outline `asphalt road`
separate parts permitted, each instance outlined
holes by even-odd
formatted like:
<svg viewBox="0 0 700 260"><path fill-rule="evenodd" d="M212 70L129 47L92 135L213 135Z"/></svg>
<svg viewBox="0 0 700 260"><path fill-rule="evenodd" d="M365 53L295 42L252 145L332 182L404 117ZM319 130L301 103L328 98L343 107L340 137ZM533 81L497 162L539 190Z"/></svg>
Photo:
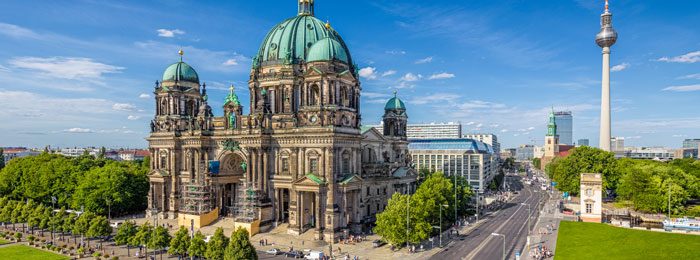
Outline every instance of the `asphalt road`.
<svg viewBox="0 0 700 260"><path fill-rule="evenodd" d="M522 250L526 242L528 232L527 228L528 222L528 206L520 203L530 204L533 218L531 220L533 225L536 220L537 206L540 201L544 199L544 192L535 190L539 188L539 184L523 186L520 181L520 177L509 177L511 187L516 190L520 189L519 193L499 211L493 213L483 222L469 233L464 235L464 240L457 240L449 245L442 251L431 258L440 260L447 259L476 259L495 260L502 259L503 255L503 236L493 236L492 233L505 234L505 248L507 259L514 259L516 251Z"/></svg>

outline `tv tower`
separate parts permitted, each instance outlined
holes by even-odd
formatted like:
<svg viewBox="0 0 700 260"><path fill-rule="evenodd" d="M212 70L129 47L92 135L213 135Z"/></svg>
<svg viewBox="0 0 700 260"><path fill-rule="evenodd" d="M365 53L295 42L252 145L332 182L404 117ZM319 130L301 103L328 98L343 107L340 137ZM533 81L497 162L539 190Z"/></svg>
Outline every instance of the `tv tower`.
<svg viewBox="0 0 700 260"><path fill-rule="evenodd" d="M599 148L605 151L611 151L610 147L611 145L611 123L610 88L610 47L615 44L618 37L617 33L612 26L612 15L609 10L608 0L605 0L605 10L603 14L601 14L601 30L596 36L596 44L602 48L603 61L602 80L601 111L600 122L600 133Z"/></svg>

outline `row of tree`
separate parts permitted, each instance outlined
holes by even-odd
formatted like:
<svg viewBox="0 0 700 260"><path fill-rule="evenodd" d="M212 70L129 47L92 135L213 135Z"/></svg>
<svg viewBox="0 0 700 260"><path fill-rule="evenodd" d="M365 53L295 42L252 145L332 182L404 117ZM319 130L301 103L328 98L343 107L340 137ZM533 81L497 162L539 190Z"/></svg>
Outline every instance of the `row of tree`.
<svg viewBox="0 0 700 260"><path fill-rule="evenodd" d="M473 194L467 180L462 177L447 177L440 172L427 175L413 195L394 193L385 210L377 215L376 225L374 231L390 244L400 246L406 243L418 243L439 232L439 229L432 228L441 225L444 229L456 222L455 207L459 217L465 215L469 209L469 200Z"/></svg>
<svg viewBox="0 0 700 260"><path fill-rule="evenodd" d="M147 205L149 159L139 162L120 162L88 155L72 158L54 154L43 153L39 155L13 159L0 172L0 195L15 200L25 200L29 199L47 205L52 205L52 197L57 198L55 206L87 211L106 216L110 210L113 215L120 215L144 211Z"/></svg>
<svg viewBox="0 0 700 260"><path fill-rule="evenodd" d="M590 147L584 146L575 148L569 156L556 159L546 166L546 172L551 179L557 183L557 188L561 191L576 195L580 192L580 173L601 173L603 177L603 186L612 195L616 194L619 202L627 203L637 210L652 213L663 213L669 211L668 198L671 197L671 211L675 214L682 214L686 213L695 214L696 210L691 210L686 207L690 200L696 200L700 198L700 162L692 159L679 159L668 162L662 162L650 160L638 160L626 158L616 159L613 153Z"/></svg>
<svg viewBox="0 0 700 260"><path fill-rule="evenodd" d="M56 232L62 236L69 233L74 236L79 235L90 238L107 237L113 231L107 218L103 216L98 216L92 213L88 212L78 215L72 213L68 213L64 208L55 212L51 207L37 203L31 200L25 201L16 201L4 197L0 199L0 222L5 223L11 223L14 229L16 224L22 224L22 229L24 232L33 233L38 229L43 237L44 231Z"/></svg>
<svg viewBox="0 0 700 260"><path fill-rule="evenodd" d="M208 242L205 242L205 236L198 230L192 237L189 233L188 229L182 226L172 237L164 226L153 226L147 222L140 226L128 220L119 227L115 236L115 243L118 245L126 245L128 250L132 246L144 246L151 249L157 250L161 250L168 247L168 253L172 255L176 255L180 257L204 257L211 260L256 259L257 259L257 254L249 239L249 232L245 229L239 228L232 233L231 238L226 237L222 228L218 228Z"/></svg>

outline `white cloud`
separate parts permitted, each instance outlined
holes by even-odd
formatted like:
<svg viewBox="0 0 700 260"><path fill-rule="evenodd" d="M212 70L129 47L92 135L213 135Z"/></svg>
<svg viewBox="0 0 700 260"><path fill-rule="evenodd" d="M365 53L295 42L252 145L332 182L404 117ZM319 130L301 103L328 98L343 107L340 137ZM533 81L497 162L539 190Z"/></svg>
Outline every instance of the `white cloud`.
<svg viewBox="0 0 700 260"><path fill-rule="evenodd" d="M146 93L141 93L139 96L140 99L150 99L151 97L151 95Z"/></svg>
<svg viewBox="0 0 700 260"><path fill-rule="evenodd" d="M395 55L402 55L406 54L406 51L400 50L390 50L385 52L388 54Z"/></svg>
<svg viewBox="0 0 700 260"><path fill-rule="evenodd" d="M416 81L422 78L423 76L420 74L406 73L401 79L401 81L411 82Z"/></svg>
<svg viewBox="0 0 700 260"><path fill-rule="evenodd" d="M0 23L0 34L2 34L15 38L40 38L40 36L31 30L26 28L11 24L4 23Z"/></svg>
<svg viewBox="0 0 700 260"><path fill-rule="evenodd" d="M243 72L248 72L249 68L248 66L253 59L235 52L223 51L218 51L206 49L202 49L191 46L183 46L155 41L146 41L144 42L138 42L134 43L140 54L145 58L156 60L160 60L164 62L169 62L176 58L178 50L184 50L184 58L186 62L197 65L195 69L199 72L201 70L224 72L230 72L234 71ZM231 59L235 59L239 66L227 65L223 65Z"/></svg>
<svg viewBox="0 0 700 260"><path fill-rule="evenodd" d="M479 128L480 128L484 125L481 123L478 124L474 127Z"/></svg>
<svg viewBox="0 0 700 260"><path fill-rule="evenodd" d="M535 129L535 127L531 127L527 128L527 130L531 131Z"/></svg>
<svg viewBox="0 0 700 260"><path fill-rule="evenodd" d="M118 111L132 111L136 109L136 108L133 104L123 103L116 103L112 105L112 109Z"/></svg>
<svg viewBox="0 0 700 260"><path fill-rule="evenodd" d="M137 120L141 118L141 116L138 116L130 115L126 118L129 120L133 120L131 121L136 120Z"/></svg>
<svg viewBox="0 0 700 260"><path fill-rule="evenodd" d="M472 121L473 122L469 122L464 125L467 125L468 126L476 124L476 123Z"/></svg>
<svg viewBox="0 0 700 260"><path fill-rule="evenodd" d="M170 30L166 29L158 29L157 32L158 32L158 36L162 37L171 38L176 36L177 35L181 35L185 34L185 32L181 30L177 29Z"/></svg>
<svg viewBox="0 0 700 260"><path fill-rule="evenodd" d="M617 72L622 71L630 67L631 65L628 63L621 63L623 64L619 64L612 67L611 70L613 72Z"/></svg>
<svg viewBox="0 0 700 260"><path fill-rule="evenodd" d="M657 61L669 62L674 63L695 63L700 61L700 51L694 51L696 52L691 52L683 55L672 57L663 57L658 59Z"/></svg>
<svg viewBox="0 0 700 260"><path fill-rule="evenodd" d="M223 64L225 66L233 66L238 65L238 61L235 59L230 59L226 60Z"/></svg>
<svg viewBox="0 0 700 260"><path fill-rule="evenodd" d="M433 58L434 57L431 56L421 59L415 61L414 63L417 64L423 64L432 62Z"/></svg>
<svg viewBox="0 0 700 260"><path fill-rule="evenodd" d="M13 67L36 71L42 74L52 77L64 79L98 79L102 78L103 74L110 73L118 73L125 68L96 62L89 58L69 57L53 57L49 58L29 57L18 57L8 61Z"/></svg>
<svg viewBox="0 0 700 260"><path fill-rule="evenodd" d="M67 129L63 130L63 132L70 133L94 133L94 131L90 129L84 128L69 128L71 129Z"/></svg>
<svg viewBox="0 0 700 260"><path fill-rule="evenodd" d="M363 92L360 94L364 97L371 98L369 99L384 98L388 98L392 96L389 94L373 92Z"/></svg>
<svg viewBox="0 0 700 260"><path fill-rule="evenodd" d="M663 89L663 91L683 92L700 91L700 84L696 84L696 85L674 86L670 86Z"/></svg>
<svg viewBox="0 0 700 260"><path fill-rule="evenodd" d="M508 129L503 129L499 132L504 133L505 133L509 131Z"/></svg>
<svg viewBox="0 0 700 260"><path fill-rule="evenodd" d="M700 73L696 74L692 74L683 76L678 78L679 79L700 79Z"/></svg>
<svg viewBox="0 0 700 260"><path fill-rule="evenodd" d="M370 80L378 78L377 77L377 73L376 68L372 67L367 67L360 69L359 72L360 77L367 79L371 79Z"/></svg>
<svg viewBox="0 0 700 260"><path fill-rule="evenodd" d="M447 73L443 72L444 73L435 74L431 75L428 79L430 80L443 79L454 78L455 76L455 75L451 73Z"/></svg>
<svg viewBox="0 0 700 260"><path fill-rule="evenodd" d="M389 70L387 71L383 73L382 72L382 77L390 76L395 74L398 72L394 70Z"/></svg>

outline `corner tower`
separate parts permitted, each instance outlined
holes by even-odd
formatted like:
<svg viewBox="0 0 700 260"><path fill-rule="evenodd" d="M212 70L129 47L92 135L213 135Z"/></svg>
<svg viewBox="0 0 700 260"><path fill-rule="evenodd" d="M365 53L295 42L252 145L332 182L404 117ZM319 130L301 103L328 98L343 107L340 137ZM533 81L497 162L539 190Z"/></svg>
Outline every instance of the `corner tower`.
<svg viewBox="0 0 700 260"><path fill-rule="evenodd" d="M385 137L390 137L397 138L401 140L407 140L407 123L408 117L406 112L406 108L403 101L397 97L397 93L398 92L394 91L394 97L388 100L385 106L385 113L383 116L383 133Z"/></svg>
<svg viewBox="0 0 700 260"><path fill-rule="evenodd" d="M545 138L545 152L544 156L550 158L556 157L559 152L559 138L557 134L556 118L554 112L552 111L549 116L548 130L547 134Z"/></svg>
<svg viewBox="0 0 700 260"><path fill-rule="evenodd" d="M617 33L612 26L612 15L609 10L608 0L605 1L605 10L603 14L601 14L601 30L596 36L596 44L603 49L602 53L603 57L602 72L601 112L600 121L600 133L599 148L605 151L611 151L610 147L611 135L611 121L610 88L610 47L614 45L618 37Z"/></svg>

